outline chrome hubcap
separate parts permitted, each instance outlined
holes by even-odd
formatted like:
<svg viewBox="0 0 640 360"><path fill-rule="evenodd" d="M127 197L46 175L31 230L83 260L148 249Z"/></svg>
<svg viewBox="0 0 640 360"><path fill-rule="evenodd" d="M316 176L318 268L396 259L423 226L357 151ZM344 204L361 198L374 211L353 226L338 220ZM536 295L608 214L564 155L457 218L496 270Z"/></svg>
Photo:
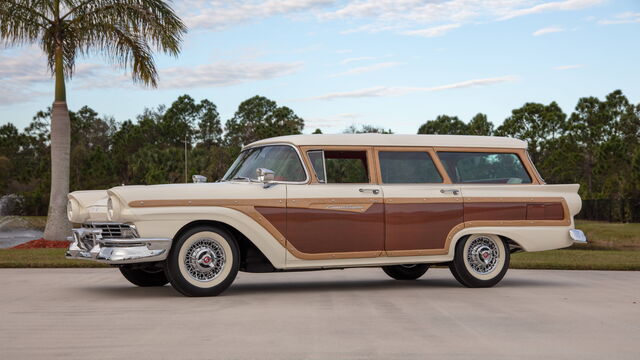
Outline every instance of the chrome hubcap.
<svg viewBox="0 0 640 360"><path fill-rule="evenodd" d="M197 241L188 248L184 260L184 264L191 278L200 281L209 281L215 279L221 272L225 265L226 259L224 248L216 240L205 238Z"/></svg>
<svg viewBox="0 0 640 360"><path fill-rule="evenodd" d="M467 261L472 269L479 274L484 275L489 273L495 269L499 261L499 250L497 245L491 238L485 237L478 237L471 242L468 249L467 257Z"/></svg>

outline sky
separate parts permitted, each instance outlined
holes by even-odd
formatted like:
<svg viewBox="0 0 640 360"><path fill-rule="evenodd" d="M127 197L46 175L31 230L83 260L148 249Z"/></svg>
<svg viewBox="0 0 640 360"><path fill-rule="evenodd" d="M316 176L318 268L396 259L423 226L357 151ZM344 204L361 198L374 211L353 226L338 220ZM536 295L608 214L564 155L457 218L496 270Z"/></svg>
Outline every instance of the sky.
<svg viewBox="0 0 640 360"><path fill-rule="evenodd" d="M556 102L569 114L580 97L591 96L601 97L620 88L632 103L640 103L640 0L207 0L175 0L172 5L189 28L179 57L157 55L156 59L160 77L158 89L146 88L131 81L125 69L112 66L98 57L79 59L74 77L67 85L68 107L74 111L85 105L118 121L133 119L145 109L171 103L181 94L189 94L198 101L206 98L217 105L223 122L231 117L241 102L255 95L264 96L292 109L305 120L305 134L319 128L325 133L337 133L352 125L370 124L400 133L415 133L421 124L444 113L468 121L479 111L485 114L497 126L515 109L527 102ZM0 125L10 122L23 130L37 112L51 106L55 84L46 70L46 60L36 45L17 48L0 47Z"/></svg>

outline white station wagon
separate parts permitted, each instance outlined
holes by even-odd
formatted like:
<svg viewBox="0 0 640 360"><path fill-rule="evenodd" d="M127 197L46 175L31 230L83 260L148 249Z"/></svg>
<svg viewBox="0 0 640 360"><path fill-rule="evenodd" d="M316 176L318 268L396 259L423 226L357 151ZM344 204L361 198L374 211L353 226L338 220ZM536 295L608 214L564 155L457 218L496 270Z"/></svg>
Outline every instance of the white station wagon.
<svg viewBox="0 0 640 360"><path fill-rule="evenodd" d="M537 251L567 247L574 242L586 242L585 234L574 228L573 216L580 211L579 185L546 185L527 155L525 142L511 138L474 136L346 134L342 135L301 135L270 138L247 145L221 181L209 184L204 177L195 175L193 184L123 186L101 191L76 191L69 195L68 214L70 221L82 226L73 230L72 242L67 253L67 258L92 260L117 266L127 280L138 286L162 286L169 282L182 294L190 296L217 296L232 284L238 271L261 272L377 266L395 280L414 280L423 275L431 264L446 264L459 282L466 287L489 287L499 282L508 270L511 253L518 251Z"/></svg>

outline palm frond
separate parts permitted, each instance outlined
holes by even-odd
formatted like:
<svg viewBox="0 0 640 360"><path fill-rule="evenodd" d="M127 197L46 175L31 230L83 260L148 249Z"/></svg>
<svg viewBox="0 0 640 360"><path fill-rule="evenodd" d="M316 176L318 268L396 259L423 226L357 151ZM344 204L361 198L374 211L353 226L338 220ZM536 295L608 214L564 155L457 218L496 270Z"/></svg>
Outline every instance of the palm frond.
<svg viewBox="0 0 640 360"><path fill-rule="evenodd" d="M6 45L21 45L36 42L44 30L52 24L52 21L47 17L49 10L45 1L21 0L2 0L0 3L0 38Z"/></svg>

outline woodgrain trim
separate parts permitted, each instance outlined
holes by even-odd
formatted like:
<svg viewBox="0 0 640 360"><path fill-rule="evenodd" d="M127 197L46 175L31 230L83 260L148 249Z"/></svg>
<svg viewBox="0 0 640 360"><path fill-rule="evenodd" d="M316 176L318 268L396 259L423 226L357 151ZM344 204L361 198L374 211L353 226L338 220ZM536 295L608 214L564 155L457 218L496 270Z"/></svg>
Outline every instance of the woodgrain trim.
<svg viewBox="0 0 640 360"><path fill-rule="evenodd" d="M443 203L462 203L464 199L460 196L455 197L450 197L420 198L395 197L391 198L384 198L384 204L420 204Z"/></svg>
<svg viewBox="0 0 640 360"><path fill-rule="evenodd" d="M287 207L300 208L316 208L317 205L329 205L334 204L338 205L349 204L367 204L371 205L375 203L383 203L383 197L381 196L376 198L374 197L348 198L296 198L287 200Z"/></svg>
<svg viewBox="0 0 640 360"><path fill-rule="evenodd" d="M526 169L528 174L532 181L531 184L535 185L544 184L544 181L539 176L538 172L534 168L534 167L526 153L526 149L501 148L467 147L434 147L434 152L478 152L485 153L489 152L494 153L512 153L517 155ZM508 183L503 185L509 185Z"/></svg>
<svg viewBox="0 0 640 360"><path fill-rule="evenodd" d="M135 200L128 203L128 206L134 208L159 207L179 207L202 206L217 206L221 207L244 206L282 207L286 206L285 201L280 199L175 199L173 200Z"/></svg>
<svg viewBox="0 0 640 360"><path fill-rule="evenodd" d="M464 199L464 203L478 203L489 202L512 203L525 203L529 204L548 203L561 203L563 210L563 219L559 220L503 220L499 221L487 220L481 220L469 221L469 227L482 226L566 226L571 225L571 216L569 208L565 198L561 197L469 197Z"/></svg>
<svg viewBox="0 0 640 360"><path fill-rule="evenodd" d="M410 256L433 255L445 255L447 254L452 240L454 235L466 227L464 222L453 227L449 232L446 239L445 243L444 248L440 249L427 249L405 250L399 250L385 251L387 256Z"/></svg>

